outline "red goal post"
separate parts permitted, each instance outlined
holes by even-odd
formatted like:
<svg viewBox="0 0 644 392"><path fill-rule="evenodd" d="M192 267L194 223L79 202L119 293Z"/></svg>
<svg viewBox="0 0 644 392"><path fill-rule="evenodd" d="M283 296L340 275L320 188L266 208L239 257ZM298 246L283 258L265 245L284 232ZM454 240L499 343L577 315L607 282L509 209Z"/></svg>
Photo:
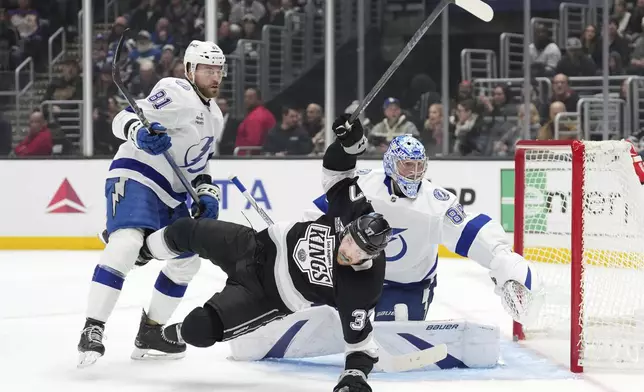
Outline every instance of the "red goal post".
<svg viewBox="0 0 644 392"><path fill-rule="evenodd" d="M514 250L533 263L546 291L546 300L535 325L525 326L514 322L513 333L516 340L530 339L531 335L548 338L563 333L569 338L570 368L572 372L582 372L584 366L617 367L644 367L644 195L642 186L633 169L629 143L620 141L592 142L559 140L555 141L519 141L515 153L514 235Z"/></svg>

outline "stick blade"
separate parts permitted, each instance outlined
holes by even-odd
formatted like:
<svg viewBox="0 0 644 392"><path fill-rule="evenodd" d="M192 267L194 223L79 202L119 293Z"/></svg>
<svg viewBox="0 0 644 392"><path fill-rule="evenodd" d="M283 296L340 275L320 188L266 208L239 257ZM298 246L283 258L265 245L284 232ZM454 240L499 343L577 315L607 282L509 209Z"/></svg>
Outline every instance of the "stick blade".
<svg viewBox="0 0 644 392"><path fill-rule="evenodd" d="M446 358L447 354L447 346L444 344L440 344L433 347L423 350L407 354L391 356L391 357L381 355L377 365L383 372L392 373L404 372L422 368L436 363Z"/></svg>
<svg viewBox="0 0 644 392"><path fill-rule="evenodd" d="M455 0L455 4L480 19L486 22L490 22L493 18L494 14L493 10L491 6L481 0Z"/></svg>

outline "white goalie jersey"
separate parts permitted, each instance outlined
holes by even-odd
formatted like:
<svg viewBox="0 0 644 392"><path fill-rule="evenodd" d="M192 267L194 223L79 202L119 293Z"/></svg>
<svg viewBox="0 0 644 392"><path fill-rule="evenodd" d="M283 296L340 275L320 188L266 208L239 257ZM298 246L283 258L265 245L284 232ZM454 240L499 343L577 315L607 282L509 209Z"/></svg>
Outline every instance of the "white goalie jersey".
<svg viewBox="0 0 644 392"><path fill-rule="evenodd" d="M464 257L469 257L488 269L496 253L503 250L511 250L511 246L505 233L500 224L484 214L468 214L459 203L455 195L425 179L420 187L417 199L395 196L391 178L385 175L384 170L356 170L342 173L343 176L359 176L358 184L376 212L383 214L393 229L393 237L386 250L386 282L413 283L429 279L436 276L439 244ZM314 203L324 211L324 200L319 199ZM336 175L331 172L324 171L325 181L330 180L329 176Z"/></svg>
<svg viewBox="0 0 644 392"><path fill-rule="evenodd" d="M166 127L172 143L169 152L187 179L191 182L198 174L208 174L208 159L212 156L217 141L220 137L223 129L223 115L214 101L207 102L200 98L188 81L177 78L164 78L157 83L147 98L136 101L150 123L157 122ZM109 169L108 177L121 177L130 178L145 185L154 191L165 204L173 208L186 200L186 191L163 155L151 155L137 148L128 137L131 130L139 126L140 122L132 109L128 107L116 115L112 124L112 129L115 136L126 141L120 147Z"/></svg>

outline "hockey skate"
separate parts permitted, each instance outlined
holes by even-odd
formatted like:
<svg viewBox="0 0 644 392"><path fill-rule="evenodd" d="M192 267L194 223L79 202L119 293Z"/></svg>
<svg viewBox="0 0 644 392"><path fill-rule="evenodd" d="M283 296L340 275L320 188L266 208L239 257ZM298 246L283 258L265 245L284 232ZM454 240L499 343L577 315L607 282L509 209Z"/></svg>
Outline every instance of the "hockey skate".
<svg viewBox="0 0 644 392"><path fill-rule="evenodd" d="M147 314L143 311L139 330L135 342L135 348L130 358L137 360L150 359L179 359L185 357L186 345L180 336L179 331L180 324L175 324L165 329L164 330L163 325L155 324L148 318Z"/></svg>
<svg viewBox="0 0 644 392"><path fill-rule="evenodd" d="M88 318L82 331L78 347L79 354L77 367L82 368L89 366L95 363L100 357L104 355L105 348L102 342L104 333L104 323L93 319Z"/></svg>

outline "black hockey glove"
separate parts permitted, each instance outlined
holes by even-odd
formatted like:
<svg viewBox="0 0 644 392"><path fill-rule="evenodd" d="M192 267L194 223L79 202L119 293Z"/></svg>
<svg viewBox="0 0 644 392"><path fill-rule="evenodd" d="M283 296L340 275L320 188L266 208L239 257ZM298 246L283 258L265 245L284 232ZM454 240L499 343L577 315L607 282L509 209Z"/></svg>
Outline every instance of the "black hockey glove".
<svg viewBox="0 0 644 392"><path fill-rule="evenodd" d="M361 123L359 119L357 119L347 127L347 122L350 117L350 114L343 114L334 121L332 128L338 139L348 154L358 154L364 151L366 147L366 140L364 137L364 131Z"/></svg>
<svg viewBox="0 0 644 392"><path fill-rule="evenodd" d="M349 369L344 371L341 375L338 384L334 388L333 392L372 392L371 387L367 384L366 375L362 371L353 369Z"/></svg>

